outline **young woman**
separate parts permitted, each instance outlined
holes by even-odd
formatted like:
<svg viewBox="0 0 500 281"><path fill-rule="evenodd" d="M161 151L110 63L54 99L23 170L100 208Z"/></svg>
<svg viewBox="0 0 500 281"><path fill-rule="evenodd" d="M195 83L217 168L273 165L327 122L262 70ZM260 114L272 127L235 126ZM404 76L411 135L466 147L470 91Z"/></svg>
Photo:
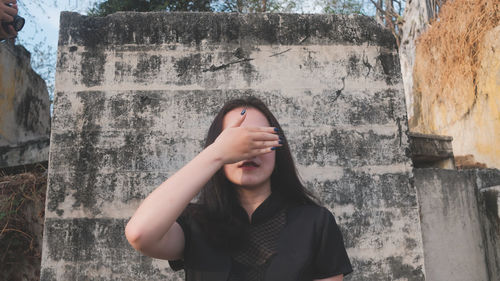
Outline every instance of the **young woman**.
<svg viewBox="0 0 500 281"><path fill-rule="evenodd" d="M169 260L171 267L175 270L184 268L187 281L197 280L224 281L310 281L314 280L339 281L352 270L343 242L342 236L332 214L325 208L319 206L300 181L284 134L278 122L267 107L258 98L251 97L243 99L235 99L226 103L215 118L209 130L204 150L156 189L143 201L126 226L125 233L130 244L143 254L156 258ZM189 203L199 192L200 194L196 204Z"/></svg>

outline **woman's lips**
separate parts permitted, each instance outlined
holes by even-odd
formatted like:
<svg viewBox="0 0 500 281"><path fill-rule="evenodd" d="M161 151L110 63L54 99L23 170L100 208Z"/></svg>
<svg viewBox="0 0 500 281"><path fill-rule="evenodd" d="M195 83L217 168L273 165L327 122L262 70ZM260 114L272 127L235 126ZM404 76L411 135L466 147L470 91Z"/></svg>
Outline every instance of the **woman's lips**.
<svg viewBox="0 0 500 281"><path fill-rule="evenodd" d="M240 168L245 171L248 171L253 170L258 168L259 167L251 166L241 166Z"/></svg>
<svg viewBox="0 0 500 281"><path fill-rule="evenodd" d="M246 161L244 162L237 167L241 167L239 168L243 167L257 167L261 166L256 163L257 162L251 161Z"/></svg>
<svg viewBox="0 0 500 281"><path fill-rule="evenodd" d="M248 171L256 169L260 166L259 165L253 161L246 161L244 162L238 167L244 170L248 170Z"/></svg>

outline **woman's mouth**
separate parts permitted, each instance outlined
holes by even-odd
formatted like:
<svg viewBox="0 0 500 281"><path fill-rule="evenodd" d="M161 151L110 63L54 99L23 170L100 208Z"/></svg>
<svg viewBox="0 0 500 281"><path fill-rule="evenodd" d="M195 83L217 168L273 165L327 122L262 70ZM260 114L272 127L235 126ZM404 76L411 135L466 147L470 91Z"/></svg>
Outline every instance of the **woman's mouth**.
<svg viewBox="0 0 500 281"><path fill-rule="evenodd" d="M240 168L244 170L253 170L259 167L259 166L256 162L252 161L246 161L244 162L238 166Z"/></svg>

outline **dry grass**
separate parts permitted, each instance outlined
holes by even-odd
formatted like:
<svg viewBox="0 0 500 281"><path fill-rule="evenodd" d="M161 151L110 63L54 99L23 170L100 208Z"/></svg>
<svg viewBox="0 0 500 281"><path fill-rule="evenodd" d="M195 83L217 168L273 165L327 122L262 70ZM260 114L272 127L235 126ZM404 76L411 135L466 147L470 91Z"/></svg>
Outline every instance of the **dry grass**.
<svg viewBox="0 0 500 281"><path fill-rule="evenodd" d="M466 116L475 104L477 97L477 73L479 69L481 60L481 43L486 32L492 29L500 24L500 0L449 0L443 6L439 14L439 18L433 21L428 29L419 39L417 43L416 60L414 71L414 78L415 84L414 91L415 95L421 96L422 108L429 108L429 103L447 103L456 111L454 115L462 118ZM425 124L426 116L419 116Z"/></svg>
<svg viewBox="0 0 500 281"><path fill-rule="evenodd" d="M45 197L47 181L47 175L46 171L36 171L8 176L0 176L0 280L37 280L39 276L41 253Z"/></svg>

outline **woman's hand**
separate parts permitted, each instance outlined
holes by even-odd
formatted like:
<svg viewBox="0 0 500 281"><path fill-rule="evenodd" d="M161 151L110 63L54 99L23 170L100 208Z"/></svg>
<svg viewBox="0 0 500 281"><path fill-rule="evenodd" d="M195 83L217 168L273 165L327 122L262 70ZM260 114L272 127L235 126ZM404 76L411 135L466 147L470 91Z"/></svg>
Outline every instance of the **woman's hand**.
<svg viewBox="0 0 500 281"><path fill-rule="evenodd" d="M235 163L239 161L251 158L255 156L271 152L273 147L279 147L283 145L279 143L280 138L275 127L240 127L246 117L247 113L245 112L238 120L222 131L212 145L217 154L221 157L223 164L228 164Z"/></svg>

